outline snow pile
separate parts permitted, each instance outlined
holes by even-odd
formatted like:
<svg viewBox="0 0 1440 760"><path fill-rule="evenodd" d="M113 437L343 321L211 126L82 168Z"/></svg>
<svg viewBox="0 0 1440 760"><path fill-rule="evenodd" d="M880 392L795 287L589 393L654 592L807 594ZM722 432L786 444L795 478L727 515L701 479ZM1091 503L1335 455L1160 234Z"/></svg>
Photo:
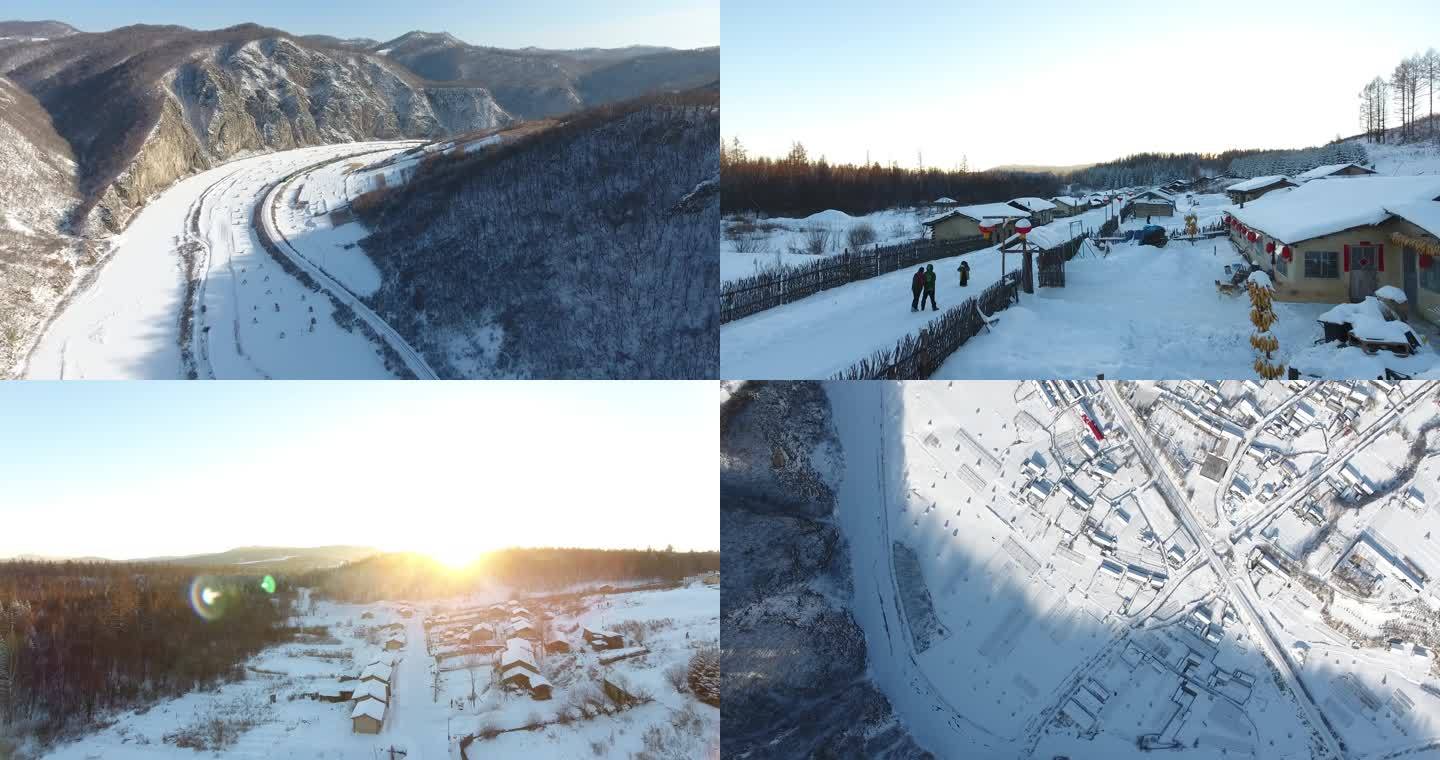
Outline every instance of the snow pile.
<svg viewBox="0 0 1440 760"><path fill-rule="evenodd" d="M1323 322L1338 324L1349 323L1354 324L1358 321L1392 319L1393 317L1380 301L1372 296L1358 303L1351 303L1339 304L1319 315L1318 319Z"/></svg>
<svg viewBox="0 0 1440 760"><path fill-rule="evenodd" d="M1375 291L1374 295L1378 298L1392 301L1396 303L1406 303L1407 297L1403 290L1391 285L1387 285L1381 287Z"/></svg>

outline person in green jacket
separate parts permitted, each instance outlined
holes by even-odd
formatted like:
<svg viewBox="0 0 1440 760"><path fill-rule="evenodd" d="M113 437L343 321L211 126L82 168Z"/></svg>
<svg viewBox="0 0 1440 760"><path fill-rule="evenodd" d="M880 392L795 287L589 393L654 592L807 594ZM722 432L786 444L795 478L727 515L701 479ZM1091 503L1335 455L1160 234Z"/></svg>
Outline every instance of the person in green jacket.
<svg viewBox="0 0 1440 760"><path fill-rule="evenodd" d="M936 273L935 275L933 264L929 264L926 268L925 276L924 295L921 301L920 307L923 312L927 298L933 310L938 311L938 306L936 303Z"/></svg>

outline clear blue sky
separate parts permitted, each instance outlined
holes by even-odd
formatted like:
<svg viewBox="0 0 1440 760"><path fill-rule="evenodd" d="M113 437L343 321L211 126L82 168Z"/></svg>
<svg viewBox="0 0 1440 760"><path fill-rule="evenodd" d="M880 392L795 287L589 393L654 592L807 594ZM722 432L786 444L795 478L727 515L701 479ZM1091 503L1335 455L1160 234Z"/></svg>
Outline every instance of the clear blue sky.
<svg viewBox="0 0 1440 760"><path fill-rule="evenodd" d="M916 166L920 151L927 166L952 167L966 154L973 169L1012 163L1060 165L1094 162L1142 151L1215 151L1239 147L1302 147L1357 133L1358 90L1376 74L1388 75L1401 57L1440 44L1440 12L1433 0L1379 0L1361 3L1326 0L1207 0L1203 2L1119 2L1115 0L921 2L916 0L811 2L725 1L722 23L722 132L761 153L779 155L796 139L833 161L863 162L868 149L873 160Z"/></svg>
<svg viewBox="0 0 1440 760"><path fill-rule="evenodd" d="M472 44L505 47L537 46L554 48L615 47L639 44L692 48L719 44L720 0L346 0L245 0L241 2L198 2L194 0L6 0L0 8L0 19L38 20L55 18L85 31L104 31L137 23L174 24L202 29L220 28L250 21L298 34L328 34L340 37L367 37L384 41L412 30L447 31Z"/></svg>
<svg viewBox="0 0 1440 760"><path fill-rule="evenodd" d="M537 545L719 549L717 414L714 382L158 383L0 383L0 557L28 554L125 558L218 551L239 546L355 544L427 552L445 559L462 559L496 547Z"/></svg>

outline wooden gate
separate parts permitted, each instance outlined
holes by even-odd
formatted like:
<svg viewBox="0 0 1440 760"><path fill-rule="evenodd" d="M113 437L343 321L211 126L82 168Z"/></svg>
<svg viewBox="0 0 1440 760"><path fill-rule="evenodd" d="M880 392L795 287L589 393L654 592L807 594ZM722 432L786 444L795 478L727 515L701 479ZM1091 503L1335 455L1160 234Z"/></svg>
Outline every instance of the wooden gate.
<svg viewBox="0 0 1440 760"><path fill-rule="evenodd" d="M1063 248L1043 251L1039 255L1039 262L1038 283L1039 287L1065 287L1065 268L1066 254Z"/></svg>

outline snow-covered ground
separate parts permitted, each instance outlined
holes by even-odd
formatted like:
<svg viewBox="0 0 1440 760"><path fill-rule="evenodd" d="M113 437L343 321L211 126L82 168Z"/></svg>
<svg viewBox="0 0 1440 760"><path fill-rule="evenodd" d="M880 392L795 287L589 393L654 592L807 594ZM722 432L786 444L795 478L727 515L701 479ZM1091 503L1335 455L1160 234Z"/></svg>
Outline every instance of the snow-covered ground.
<svg viewBox="0 0 1440 760"><path fill-rule="evenodd" d="M460 739L488 728L500 732L492 738L478 738L468 748L468 757L628 757L662 736L676 757L718 757L720 711L675 688L666 674L671 667L688 663L695 647L718 645L719 588L695 580L677 589L589 595L552 603L541 597L520 600L532 613L548 615L550 632L575 646L574 653L544 655L539 668L556 687L552 699L541 701L501 685L488 655L475 661L473 669L455 658L441 660L433 656L445 626L425 627L427 610L452 612L505 600L498 592L456 600L416 603L385 602L367 605L320 602L296 617L292 624L327 628L328 634L264 650L247 663L246 679L118 715L107 728L44 755L47 760L144 760L197 758L197 750L175 746L175 734L217 718L244 722L232 746L202 751L203 756L233 760L245 758L319 759L386 758L390 748L404 751L406 760L460 759ZM375 659L394 659L389 705L378 735L352 732L352 701L326 702L309 697L323 688L339 686ZM556 723L558 711L571 711L578 700L600 694L599 680L622 669L631 683L649 692L654 700L623 711ZM607 666L581 641L581 628L641 629L648 654ZM393 630L404 630L405 646L386 652L380 642ZM509 731L538 722L546 725L534 730ZM400 612L409 606L415 611L407 618Z"/></svg>
<svg viewBox="0 0 1440 760"><path fill-rule="evenodd" d="M876 235L873 245L886 245L920 238L925 232L919 221L934 214L931 208L887 210L855 217L838 210L827 210L802 218L738 216L722 220L721 249L720 253L722 282L740 279L764 270L786 265L806 264L816 260L818 254L810 253L812 242L821 251L818 256L833 256L853 247L848 240L851 230L868 226Z"/></svg>
<svg viewBox="0 0 1440 760"><path fill-rule="evenodd" d="M265 189L283 176L317 162L413 145L408 142L347 144L300 149L236 161L179 182L146 206L126 231L95 282L56 319L29 358L28 378L158 379L182 377L180 326L188 286L182 250L190 250L199 260L194 325L198 376L224 378L391 378L377 347L359 329L345 330L332 317L332 302L322 293L314 293L284 271L260 246L250 221Z"/></svg>
<svg viewBox="0 0 1440 760"><path fill-rule="evenodd" d="M1103 373L1108 378L1241 378L1253 376L1249 298L1219 294L1214 282L1227 278L1224 269L1243 260L1227 238L1172 242L1162 249L1131 243L1116 243L1106 255L1081 255L1067 263L1065 288L1040 288L999 314L999 323L964 344L938 371L934 379L1083 378ZM828 378L876 350L894 346L904 335L917 333L934 315L909 312L911 271L906 270L840 287L721 326L722 376L729 378ZM1381 377L1387 367L1416 376L1440 370L1440 356L1427 347L1418 357L1369 356L1359 349L1313 345L1324 333L1316 319L1334 304L1276 302L1279 361L1325 377ZM1000 277L1000 253L992 248L933 263L939 277L937 298L943 310L982 290ZM1184 197L1176 216L1152 220L1172 230L1183 229L1185 212L1194 210L1202 227L1219 221L1230 204L1219 194ZM971 284L960 290L955 271L962 259L971 263ZM1127 220L1120 230L1138 229L1147 223L1143 218ZM1007 255L1006 268L1018 269L1019 255Z"/></svg>

